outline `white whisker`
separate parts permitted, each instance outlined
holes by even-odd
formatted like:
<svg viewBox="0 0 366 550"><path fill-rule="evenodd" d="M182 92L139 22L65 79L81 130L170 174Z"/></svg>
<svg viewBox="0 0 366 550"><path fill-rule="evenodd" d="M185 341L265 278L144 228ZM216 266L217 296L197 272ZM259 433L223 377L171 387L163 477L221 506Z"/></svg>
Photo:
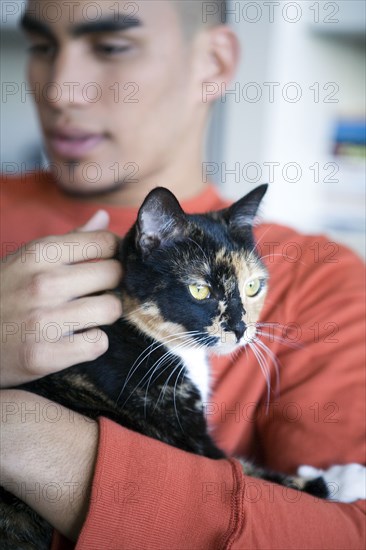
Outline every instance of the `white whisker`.
<svg viewBox="0 0 366 550"><path fill-rule="evenodd" d="M274 225L270 225L264 232L263 234L258 241L257 241L252 249L249 254L248 259L249 263L251 260L251 256L255 253L259 254L258 253L257 248L259 244L266 234L273 226Z"/></svg>
<svg viewBox="0 0 366 550"><path fill-rule="evenodd" d="M267 387L267 403L266 412L268 413L270 397L270 391L271 387L270 380L270 376L269 372L267 368L267 363L264 356L262 351L257 347L255 342L249 342L249 346L256 358L266 381Z"/></svg>
<svg viewBox="0 0 366 550"><path fill-rule="evenodd" d="M275 369L276 377L276 388L275 392L277 396L279 393L280 377L279 370L280 362L276 356L273 352L263 341L257 339L256 344L265 352L266 352L271 359Z"/></svg>
<svg viewBox="0 0 366 550"><path fill-rule="evenodd" d="M265 327L269 326L273 327L277 329L282 329L287 327L287 326L278 322L257 322L256 325L258 327L265 326Z"/></svg>
<svg viewBox="0 0 366 550"><path fill-rule="evenodd" d="M188 340L168 350L150 367L130 393L122 405L122 409L139 386L143 387L147 384L145 395L145 416L146 414L146 410L147 394L149 386L153 379L154 375L158 372L158 376L159 376L171 366L172 362L167 365L164 369L159 371L170 357L179 357L174 353L178 350L188 347L196 347L195 340ZM146 348L139 357L141 357L140 361L134 368L132 366L126 379L123 387L117 399L118 402L128 382L136 371L149 356L159 348L160 348L166 344L177 340L181 340L182 335L196 336L204 333L197 331L187 331L182 333L176 333L174 337L166 338L164 342L157 344L154 348L155 342ZM148 378L144 384L143 383L148 376ZM151 348L148 353L145 352ZM136 360L134 364L135 365L137 360Z"/></svg>
<svg viewBox="0 0 366 550"><path fill-rule="evenodd" d="M207 255L200 245L194 239L190 238L186 239L192 242L200 249L204 256L204 257L208 264L210 264L210 263L209 259Z"/></svg>
<svg viewBox="0 0 366 550"><path fill-rule="evenodd" d="M275 341L294 349L302 349L304 346L301 344L296 344L295 342L286 340L286 339L272 333L267 332L263 331L260 331L260 336L263 336L271 341Z"/></svg>
<svg viewBox="0 0 366 550"><path fill-rule="evenodd" d="M162 361L165 362L165 358L169 357L171 350L169 350L160 357L158 361L153 364L145 373L138 383L132 391L129 396L124 403L124 405L129 398L134 392L142 383L152 370L154 371L151 376L153 376L154 372L157 370L159 365ZM165 344L159 344L140 360L139 364L135 367L134 372L130 374L128 380L126 379L125 383L119 395L118 400L125 389L126 385L138 368L144 361L148 359L152 352L159 348ZM173 339L169 340L173 342Z"/></svg>
<svg viewBox="0 0 366 550"><path fill-rule="evenodd" d="M173 391L173 400L176 417L183 433L184 433L184 430L179 419L179 416L176 404L176 390L178 381L181 374L181 373L185 371L185 367L183 364L176 378Z"/></svg>
<svg viewBox="0 0 366 550"><path fill-rule="evenodd" d="M268 257L273 258L271 257L279 256L289 261L289 263L294 263L299 262L303 265L306 266L307 264L301 260L290 256L286 254L282 253L272 253L260 257L261 260L263 260Z"/></svg>
<svg viewBox="0 0 366 550"><path fill-rule="evenodd" d="M123 386L117 398L117 403L121 396L126 386L133 375L139 367L149 355L161 347L173 341L178 340L188 335L199 334L199 331L185 331L187 332L177 333L166 339L162 342L155 342L155 341L142 351L131 367L127 375Z"/></svg>

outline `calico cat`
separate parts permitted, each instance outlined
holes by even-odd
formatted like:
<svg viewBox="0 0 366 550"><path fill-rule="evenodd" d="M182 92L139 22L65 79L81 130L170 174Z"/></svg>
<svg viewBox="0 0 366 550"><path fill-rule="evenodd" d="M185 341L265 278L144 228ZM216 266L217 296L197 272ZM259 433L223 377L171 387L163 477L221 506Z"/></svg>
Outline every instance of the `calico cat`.
<svg viewBox="0 0 366 550"><path fill-rule="evenodd" d="M155 188L146 198L139 211L137 220L121 243L118 258L123 264L123 277L116 292L122 297L123 315L114 325L102 327L109 336L109 349L104 355L91 363L81 364L22 386L26 390L36 393L94 419L102 415L126 427L184 450L215 459L225 458L225 454L217 447L209 435L203 410L203 403L208 400L210 387L209 352L227 354L236 351L255 338L255 328L266 297L268 273L256 252L252 228L256 212L268 186L261 185L227 209L199 215L186 215L174 195L165 188ZM1 549L6 550L26 549L42 550L49 547L51 530L48 525L24 504L2 489L0 503L0 521ZM327 497L326 485L321 478L307 482L284 475L266 471L245 462L245 473Z"/></svg>

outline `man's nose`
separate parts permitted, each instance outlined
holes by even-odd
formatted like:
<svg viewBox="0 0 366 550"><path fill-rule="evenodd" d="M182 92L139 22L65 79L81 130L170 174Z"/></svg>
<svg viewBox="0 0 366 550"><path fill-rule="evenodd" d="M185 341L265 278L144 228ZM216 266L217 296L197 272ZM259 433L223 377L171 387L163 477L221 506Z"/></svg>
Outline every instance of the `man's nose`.
<svg viewBox="0 0 366 550"><path fill-rule="evenodd" d="M50 93L45 96L49 98L49 103L58 108L71 105L78 106L89 105L94 102L100 93L99 86L92 78L88 78L88 72L85 64L78 54L76 54L70 49L65 48L60 50L54 61L50 81L47 85Z"/></svg>

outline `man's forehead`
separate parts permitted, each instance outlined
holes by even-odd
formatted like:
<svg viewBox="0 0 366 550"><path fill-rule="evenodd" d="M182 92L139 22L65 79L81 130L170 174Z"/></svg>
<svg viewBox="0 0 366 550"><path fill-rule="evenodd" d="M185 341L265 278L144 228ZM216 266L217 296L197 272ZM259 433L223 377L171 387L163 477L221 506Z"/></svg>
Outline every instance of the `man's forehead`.
<svg viewBox="0 0 366 550"><path fill-rule="evenodd" d="M163 18L171 19L176 16L173 0L138 0L134 1L126 0L101 0L97 1L83 0L28 0L23 18L26 24L38 22L43 23L48 26L56 26L60 25L74 34L85 30L89 27L89 32L98 31L98 23L104 23L98 32L108 29L107 21L110 26L110 30L123 30L133 27L148 25L161 22Z"/></svg>

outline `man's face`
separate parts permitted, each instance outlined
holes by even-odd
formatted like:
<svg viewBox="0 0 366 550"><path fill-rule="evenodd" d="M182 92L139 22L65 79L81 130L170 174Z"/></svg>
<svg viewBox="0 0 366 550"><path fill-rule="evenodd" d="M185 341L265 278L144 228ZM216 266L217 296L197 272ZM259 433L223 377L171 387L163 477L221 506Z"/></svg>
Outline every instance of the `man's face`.
<svg viewBox="0 0 366 550"><path fill-rule="evenodd" d="M29 76L30 84L34 90L47 152L60 185L65 189L78 193L102 192L117 187L124 180L128 183L154 177L168 164L174 162L174 158L189 139L191 126L194 122L199 95L194 75L192 52L183 35L183 30L174 3L164 0L90 2L86 0L75 2L41 0L29 0L24 24L30 43Z"/></svg>

